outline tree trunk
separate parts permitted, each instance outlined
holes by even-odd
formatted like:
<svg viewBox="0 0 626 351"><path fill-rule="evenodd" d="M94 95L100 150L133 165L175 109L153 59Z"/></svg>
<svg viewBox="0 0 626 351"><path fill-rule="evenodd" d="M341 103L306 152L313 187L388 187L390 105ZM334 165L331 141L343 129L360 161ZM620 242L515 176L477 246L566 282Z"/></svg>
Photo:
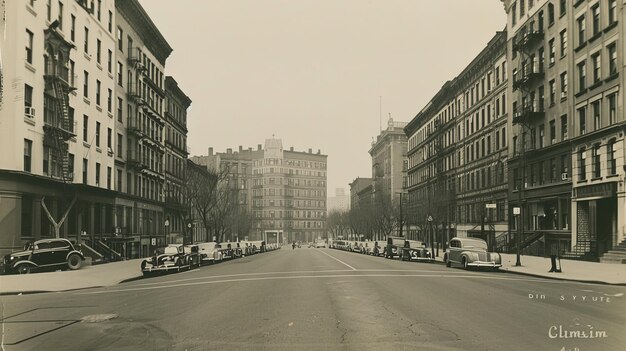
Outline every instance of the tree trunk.
<svg viewBox="0 0 626 351"><path fill-rule="evenodd" d="M45 195L42 199L41 204L43 209L54 228L55 234L55 238L60 238L60 229L66 220L69 213L73 207L77 199L77 194L75 194L71 202L61 219L57 223L51 214L48 209L45 203Z"/></svg>

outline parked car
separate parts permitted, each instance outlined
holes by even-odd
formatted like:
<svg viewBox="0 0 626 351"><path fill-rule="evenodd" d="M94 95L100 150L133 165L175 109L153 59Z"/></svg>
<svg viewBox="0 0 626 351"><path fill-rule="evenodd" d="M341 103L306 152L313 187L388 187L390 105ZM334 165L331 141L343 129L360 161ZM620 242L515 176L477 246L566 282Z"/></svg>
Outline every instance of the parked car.
<svg viewBox="0 0 626 351"><path fill-rule="evenodd" d="M385 252L384 254L385 258L391 258L400 257L400 251L404 245L406 240L402 237L396 237L388 236L387 240L387 244L385 248Z"/></svg>
<svg viewBox="0 0 626 351"><path fill-rule="evenodd" d="M492 252L488 252L486 241L476 238L461 238L457 237L450 240L448 248L444 254L444 261L447 267L451 267L453 265L459 265L466 269L473 267L486 267L491 268L495 271L502 266L501 257L499 253Z"/></svg>
<svg viewBox="0 0 626 351"><path fill-rule="evenodd" d="M318 241L315 243L315 247L318 248L326 248L326 243L323 241Z"/></svg>
<svg viewBox="0 0 626 351"><path fill-rule="evenodd" d="M377 241L372 245L371 249L370 254L374 256L384 256L385 254L385 249L380 246Z"/></svg>
<svg viewBox="0 0 626 351"><path fill-rule="evenodd" d="M420 241L412 240L405 240L405 244L401 251L400 259L403 260L416 261L429 262L433 262L434 258L431 251L426 246L426 244Z"/></svg>
<svg viewBox="0 0 626 351"><path fill-rule="evenodd" d="M75 270L80 268L84 259L83 253L75 248L73 244L67 239L58 239L46 239L40 240L26 244L23 250L10 253L4 256L3 261L3 271L6 273L14 273L25 274L38 271L65 269Z"/></svg>
<svg viewBox="0 0 626 351"><path fill-rule="evenodd" d="M154 255L150 258L142 260L141 269L144 276L155 274L174 272L178 272L190 268L183 245L169 245L169 246L156 249Z"/></svg>
<svg viewBox="0 0 626 351"><path fill-rule="evenodd" d="M185 258L191 269L192 268L199 268L201 264L201 259L198 245L193 244L191 245L185 245L184 248L184 253L186 254L186 258Z"/></svg>
<svg viewBox="0 0 626 351"><path fill-rule="evenodd" d="M201 261L204 264L220 262L222 259L222 254L217 243L213 242L207 242L203 243L197 243L199 250Z"/></svg>
<svg viewBox="0 0 626 351"><path fill-rule="evenodd" d="M234 251L232 245L233 244L229 242L226 242L218 244L220 252L222 253L222 257L224 260L228 259L232 259L234 256Z"/></svg>

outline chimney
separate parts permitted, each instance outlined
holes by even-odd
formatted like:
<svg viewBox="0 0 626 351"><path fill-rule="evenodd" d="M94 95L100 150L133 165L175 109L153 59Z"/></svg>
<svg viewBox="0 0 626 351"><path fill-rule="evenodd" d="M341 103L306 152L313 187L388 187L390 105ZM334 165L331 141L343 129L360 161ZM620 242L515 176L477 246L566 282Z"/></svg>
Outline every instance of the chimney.
<svg viewBox="0 0 626 351"><path fill-rule="evenodd" d="M308 150L309 155L310 154L312 153L312 149L310 147Z"/></svg>
<svg viewBox="0 0 626 351"><path fill-rule="evenodd" d="M250 152L252 152L252 147L249 147L248 150Z"/></svg>
<svg viewBox="0 0 626 351"><path fill-rule="evenodd" d="M294 147L292 145L290 148L290 151L294 152L292 151L294 151Z"/></svg>
<svg viewBox="0 0 626 351"><path fill-rule="evenodd" d="M227 148L227 154L232 154L232 148Z"/></svg>
<svg viewBox="0 0 626 351"><path fill-rule="evenodd" d="M211 156L213 155L213 147L209 147L208 150L208 155Z"/></svg>
<svg viewBox="0 0 626 351"><path fill-rule="evenodd" d="M321 153L321 149L318 149L317 154L320 155Z"/></svg>
<svg viewBox="0 0 626 351"><path fill-rule="evenodd" d="M259 148L256 150L260 150L258 151L262 150L262 145L260 144L259 143L257 147Z"/></svg>
<svg viewBox="0 0 626 351"><path fill-rule="evenodd" d="M243 149L241 145L239 147L239 152L241 153Z"/></svg>

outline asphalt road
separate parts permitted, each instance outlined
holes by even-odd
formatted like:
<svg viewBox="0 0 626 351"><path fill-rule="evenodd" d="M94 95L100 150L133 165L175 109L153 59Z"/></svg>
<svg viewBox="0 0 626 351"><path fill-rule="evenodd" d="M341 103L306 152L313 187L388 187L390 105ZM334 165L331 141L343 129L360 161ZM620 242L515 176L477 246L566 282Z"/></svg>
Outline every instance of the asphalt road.
<svg viewBox="0 0 626 351"><path fill-rule="evenodd" d="M205 350L209 349L330 350L571 350L626 350L626 288L534 278L504 273L465 271L436 264L402 262L328 249L285 249L205 267L187 272L129 282L112 287L65 292L2 297L2 349L7 350Z"/></svg>

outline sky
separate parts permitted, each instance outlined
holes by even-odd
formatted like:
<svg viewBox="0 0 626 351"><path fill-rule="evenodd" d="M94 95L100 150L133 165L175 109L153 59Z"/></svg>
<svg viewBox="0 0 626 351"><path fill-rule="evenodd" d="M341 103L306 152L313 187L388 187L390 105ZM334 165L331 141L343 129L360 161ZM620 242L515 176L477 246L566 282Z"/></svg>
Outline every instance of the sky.
<svg viewBox="0 0 626 351"><path fill-rule="evenodd" d="M206 155L210 146L217 152L225 152L227 148L255 147L273 136L282 139L283 148L293 147L298 151L318 150L327 155L328 196L333 196L337 187L349 190L349 183L358 177L371 177L371 158L368 152L372 141L380 132L381 118L383 129L390 114L395 121L409 122L428 102L446 81L458 75L487 44L492 37L506 26L506 16L500 0L158 0L140 0L141 4L174 50L166 62L165 73L173 77L193 102L188 112L188 144L192 155Z"/></svg>

